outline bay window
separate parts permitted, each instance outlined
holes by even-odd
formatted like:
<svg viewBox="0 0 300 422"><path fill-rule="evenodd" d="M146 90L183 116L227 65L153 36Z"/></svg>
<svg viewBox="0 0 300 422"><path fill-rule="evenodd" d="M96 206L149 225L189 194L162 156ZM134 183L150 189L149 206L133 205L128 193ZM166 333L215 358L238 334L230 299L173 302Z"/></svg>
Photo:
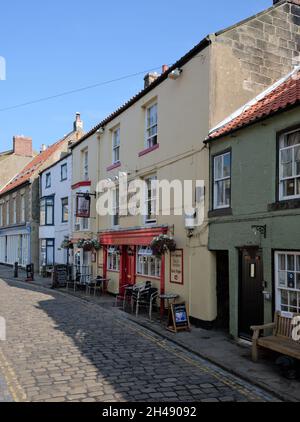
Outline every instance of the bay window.
<svg viewBox="0 0 300 422"><path fill-rule="evenodd" d="M161 261L159 257L154 256L152 251L150 247L149 247L142 246L138 248L137 253L137 274L140 275L158 278L160 278L161 270Z"/></svg>
<svg viewBox="0 0 300 422"><path fill-rule="evenodd" d="M215 156L213 160L213 208L216 209L229 208L231 201L231 152L228 152Z"/></svg>
<svg viewBox="0 0 300 422"><path fill-rule="evenodd" d="M300 131L298 131L282 135L280 139L279 150L279 199L282 200L300 198Z"/></svg>
<svg viewBox="0 0 300 422"><path fill-rule="evenodd" d="M300 313L300 252L276 252L275 257L275 271L276 293L276 310L281 311L295 313Z"/></svg>

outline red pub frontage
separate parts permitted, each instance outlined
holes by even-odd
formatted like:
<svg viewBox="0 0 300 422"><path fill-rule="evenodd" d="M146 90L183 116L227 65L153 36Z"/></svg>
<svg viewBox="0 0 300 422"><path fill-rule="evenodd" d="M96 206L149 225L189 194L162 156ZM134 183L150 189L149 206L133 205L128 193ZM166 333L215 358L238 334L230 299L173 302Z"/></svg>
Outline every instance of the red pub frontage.
<svg viewBox="0 0 300 422"><path fill-rule="evenodd" d="M165 293L165 256L163 255L160 259L160 277L143 276L143 275L137 273L137 264L138 248L144 247L149 248L153 238L162 234L167 234L169 228L163 225L162 227L142 228L126 229L115 231L107 231L99 234L99 241L102 246L103 260L103 274L104 278L109 278L108 273L108 259L110 248L118 248L119 254L119 293L121 296L124 292L124 286L129 285L135 285L137 277L141 277L151 281L151 278L159 282L159 291L161 295Z"/></svg>

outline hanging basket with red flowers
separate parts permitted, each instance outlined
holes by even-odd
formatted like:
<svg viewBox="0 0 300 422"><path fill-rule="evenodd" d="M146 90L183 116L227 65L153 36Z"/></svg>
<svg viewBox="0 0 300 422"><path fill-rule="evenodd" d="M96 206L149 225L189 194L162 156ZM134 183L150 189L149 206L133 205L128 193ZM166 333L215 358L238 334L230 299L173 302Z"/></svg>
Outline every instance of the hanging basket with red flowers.
<svg viewBox="0 0 300 422"><path fill-rule="evenodd" d="M81 239L77 242L77 246L79 249L83 249L85 251L99 250L102 247L97 239Z"/></svg>
<svg viewBox="0 0 300 422"><path fill-rule="evenodd" d="M158 256L158 257L163 255L167 252L175 251L176 249L176 243L173 237L169 236L170 235L161 234L153 239L150 245L150 247L152 250L153 255Z"/></svg>

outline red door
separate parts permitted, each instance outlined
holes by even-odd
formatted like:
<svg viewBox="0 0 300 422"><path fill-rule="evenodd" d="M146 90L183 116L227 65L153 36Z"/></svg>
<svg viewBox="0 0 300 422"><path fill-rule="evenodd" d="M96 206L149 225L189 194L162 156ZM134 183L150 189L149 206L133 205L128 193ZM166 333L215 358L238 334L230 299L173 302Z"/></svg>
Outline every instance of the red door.
<svg viewBox="0 0 300 422"><path fill-rule="evenodd" d="M124 268L121 268L120 292L121 296L124 292L124 286L127 285L131 285L135 284L135 267L136 263L135 258L135 247L123 247L122 259L121 266Z"/></svg>

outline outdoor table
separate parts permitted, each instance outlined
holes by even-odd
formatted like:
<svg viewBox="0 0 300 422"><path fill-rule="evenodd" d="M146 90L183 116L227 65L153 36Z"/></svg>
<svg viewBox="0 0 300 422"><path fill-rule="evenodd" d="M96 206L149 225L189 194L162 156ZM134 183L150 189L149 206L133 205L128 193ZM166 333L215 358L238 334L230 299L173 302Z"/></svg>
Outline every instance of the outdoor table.
<svg viewBox="0 0 300 422"><path fill-rule="evenodd" d="M163 300L163 305L161 308L161 319L162 319L165 307L165 301L167 301L168 313L168 321L169 319L169 318L171 310L171 302L172 300L174 304L179 296L178 294L169 293L171 294L160 294L159 297L162 302Z"/></svg>

